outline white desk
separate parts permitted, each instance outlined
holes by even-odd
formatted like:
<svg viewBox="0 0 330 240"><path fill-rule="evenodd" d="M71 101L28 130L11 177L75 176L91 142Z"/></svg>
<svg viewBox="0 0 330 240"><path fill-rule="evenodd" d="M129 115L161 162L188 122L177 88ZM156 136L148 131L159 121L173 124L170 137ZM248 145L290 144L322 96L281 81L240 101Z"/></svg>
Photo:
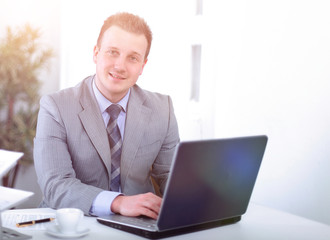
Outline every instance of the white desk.
<svg viewBox="0 0 330 240"><path fill-rule="evenodd" d="M243 216L241 221L235 224L197 232L177 236L169 238L174 240L178 239L187 240L206 240L218 239L237 240L279 240L288 239L311 240L330 240L330 226L297 216L269 208L254 204L250 204L247 213ZM90 229L89 235L78 239L87 240L118 239L122 240L131 239L146 239L135 235L131 234L105 226L97 222L95 218L89 217L84 217L82 224ZM32 239L40 239L44 240L51 239L59 239L46 234L44 230L33 231L22 228L13 228L16 230L32 236ZM27 210L11 210L14 211L38 211L33 209L29 209Z"/></svg>

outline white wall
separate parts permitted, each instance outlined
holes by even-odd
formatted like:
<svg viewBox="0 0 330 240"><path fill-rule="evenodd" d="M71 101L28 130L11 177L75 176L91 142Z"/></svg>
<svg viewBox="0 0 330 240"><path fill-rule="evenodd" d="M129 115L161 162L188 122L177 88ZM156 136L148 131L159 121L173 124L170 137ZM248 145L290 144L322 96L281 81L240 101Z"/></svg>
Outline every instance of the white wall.
<svg viewBox="0 0 330 240"><path fill-rule="evenodd" d="M252 200L260 203L314 219L330 224L330 125L330 27L330 2L326 0L309 1L289 0L266 1L262 0L243 0L214 2L205 0L204 8L209 17L208 22L211 26L209 34L213 36L211 43L216 54L217 78L216 86L217 92L216 102L215 133L216 137L264 134L269 135L269 142Z"/></svg>

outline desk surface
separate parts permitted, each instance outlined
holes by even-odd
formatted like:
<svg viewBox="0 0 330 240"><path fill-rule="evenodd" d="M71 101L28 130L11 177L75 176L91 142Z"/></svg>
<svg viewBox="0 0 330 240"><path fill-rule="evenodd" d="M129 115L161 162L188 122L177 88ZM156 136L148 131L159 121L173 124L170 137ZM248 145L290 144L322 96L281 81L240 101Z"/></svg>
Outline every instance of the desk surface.
<svg viewBox="0 0 330 240"><path fill-rule="evenodd" d="M254 204L250 204L247 213L243 216L241 221L235 224L211 229L172 237L169 239L204 240L221 239L238 240L257 240L261 239L274 240L290 239L309 240L313 239L324 240L330 240L330 226L314 221L287 213L273 209ZM89 234L79 239L85 240L106 239L119 239L123 240L130 239L144 239L144 238L128 233L105 226L97 222L96 218L88 217L84 217L82 224L90 229ZM41 239L45 240L50 239L59 239L49 235L43 230L36 230L32 231L27 229L19 228L21 229L15 228L13 229L32 236L32 239ZM10 210L13 211L24 211L31 212L40 210L29 209L25 210Z"/></svg>

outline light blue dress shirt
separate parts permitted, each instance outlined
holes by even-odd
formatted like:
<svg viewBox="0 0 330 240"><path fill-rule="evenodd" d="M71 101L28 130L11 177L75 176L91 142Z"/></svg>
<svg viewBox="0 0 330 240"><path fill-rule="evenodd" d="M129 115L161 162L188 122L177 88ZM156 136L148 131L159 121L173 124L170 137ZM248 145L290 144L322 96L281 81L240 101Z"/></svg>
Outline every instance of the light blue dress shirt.
<svg viewBox="0 0 330 240"><path fill-rule="evenodd" d="M97 195L97 196L94 200L90 210L90 214L95 216L99 216L113 214L110 208L114 199L122 193L118 192L108 191L103 191ZM112 103L107 99L101 93L96 86L94 79L93 82L93 90L101 112L106 127L110 118L110 117L106 110ZM120 113L117 120L117 124L119 128L121 134L122 140L123 138L125 129L126 113L127 105L130 93L130 89L123 99L120 100L117 104L121 105L123 109Z"/></svg>

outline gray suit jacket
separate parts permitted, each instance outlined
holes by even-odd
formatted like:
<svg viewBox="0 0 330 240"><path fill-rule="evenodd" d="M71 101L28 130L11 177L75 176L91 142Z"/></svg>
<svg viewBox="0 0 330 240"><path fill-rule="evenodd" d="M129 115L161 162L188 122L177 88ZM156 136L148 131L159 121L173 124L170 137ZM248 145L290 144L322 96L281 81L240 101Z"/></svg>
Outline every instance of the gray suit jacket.
<svg viewBox="0 0 330 240"><path fill-rule="evenodd" d="M93 76L84 79L77 87L65 89L54 94L41 97L36 136L34 142L34 162L39 184L44 196L43 205L54 208L71 207L81 208L87 215L95 197L102 191L110 189L111 169L111 157L108 139L104 122L92 89L92 82ZM121 160L121 189L124 194L129 195L150 192L154 192L151 176L156 180L162 194L164 190L175 148L179 141L178 127L170 97L146 91L136 85L131 88L131 92L127 107L126 121Z"/></svg>

